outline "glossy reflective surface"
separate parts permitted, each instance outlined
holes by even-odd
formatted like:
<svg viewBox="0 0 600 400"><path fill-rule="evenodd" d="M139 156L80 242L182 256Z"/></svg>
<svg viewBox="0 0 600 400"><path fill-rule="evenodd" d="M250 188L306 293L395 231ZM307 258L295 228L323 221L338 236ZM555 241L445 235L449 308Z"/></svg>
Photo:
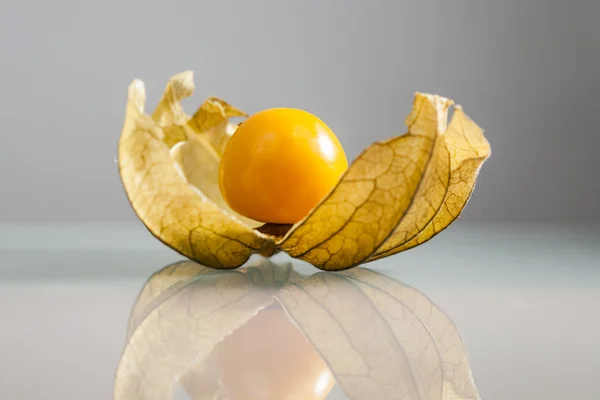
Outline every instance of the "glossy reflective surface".
<svg viewBox="0 0 600 400"><path fill-rule="evenodd" d="M150 285L150 275L168 266L181 268L180 257L153 240L141 227L95 226L72 227L40 226L1 227L0 260L0 399L101 399L112 398L117 369L124 388L130 387L137 374L136 398L152 398L173 380L173 368L186 370L171 391L175 399L210 398L194 389L215 389L222 400L230 396L221 388L269 388L268 376L287 374L293 391L326 386L321 360L333 370L337 382L327 399L366 398L377 390L388 390L387 398L438 398L450 376L444 369L443 355L458 347L443 346L455 325L466 343L475 384L483 399L596 399L598 394L597 373L600 369L600 317L600 234L593 228L469 227L455 228L420 249L364 266L377 271L351 270L361 276L323 274L304 264L286 265L287 258L276 258L277 266L258 263L237 272L192 271L199 266L187 262L188 274L164 275L157 286ZM287 334L261 342L274 326ZM254 380L241 381L253 362L257 368ZM135 354L129 367L122 369L127 353ZM434 318L422 310L443 310ZM208 354L207 368L201 363L201 352ZM294 366L313 374L294 372ZM253 351L243 351L248 342Z"/></svg>
<svg viewBox="0 0 600 400"><path fill-rule="evenodd" d="M292 265L259 259L236 271L215 271L191 262L177 262L152 275L141 292L130 316L130 335L115 378L115 399L169 399L179 385L193 398L264 399L324 399L336 381L343 392L351 399L477 399L478 395L472 379L465 347L452 321L422 293L383 274L362 268L335 274L320 272L310 275L300 275Z"/></svg>

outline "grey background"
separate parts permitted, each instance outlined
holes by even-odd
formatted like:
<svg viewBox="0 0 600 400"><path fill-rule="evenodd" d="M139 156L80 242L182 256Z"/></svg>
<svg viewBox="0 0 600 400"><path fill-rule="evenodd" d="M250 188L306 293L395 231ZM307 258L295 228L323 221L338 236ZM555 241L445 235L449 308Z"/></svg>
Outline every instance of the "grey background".
<svg viewBox="0 0 600 400"><path fill-rule="evenodd" d="M186 105L190 113L206 96L217 95L250 112L281 105L304 108L323 118L340 138L351 160L369 143L401 133L414 91L428 91L454 98L487 132L494 155L484 168L475 195L465 214L466 221L501 221L599 222L600 172L598 119L600 79L600 2L595 0L566 2L534 0L472 1L211 1L160 1L4 0L0 6L0 221L135 221L119 182L115 160L116 146L123 118L127 84L136 77L145 80L152 109L170 75L188 69L195 70L197 92Z"/></svg>

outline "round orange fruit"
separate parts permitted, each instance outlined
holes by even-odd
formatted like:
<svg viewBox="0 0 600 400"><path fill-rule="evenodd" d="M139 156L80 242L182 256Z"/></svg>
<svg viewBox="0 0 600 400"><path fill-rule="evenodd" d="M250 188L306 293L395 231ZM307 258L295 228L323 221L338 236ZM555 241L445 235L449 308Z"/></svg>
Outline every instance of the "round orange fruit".
<svg viewBox="0 0 600 400"><path fill-rule="evenodd" d="M219 183L222 196L232 210L248 218L267 223L292 224L301 220L331 191L347 168L348 164L343 148L334 134L323 121L306 111L290 108L274 108L259 112L251 116L240 125L232 136L223 153L219 170Z"/></svg>

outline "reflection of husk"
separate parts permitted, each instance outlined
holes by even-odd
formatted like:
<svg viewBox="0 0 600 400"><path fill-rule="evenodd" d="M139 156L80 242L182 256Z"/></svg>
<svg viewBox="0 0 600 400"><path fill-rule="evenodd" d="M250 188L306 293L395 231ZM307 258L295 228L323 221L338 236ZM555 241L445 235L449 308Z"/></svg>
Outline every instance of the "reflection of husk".
<svg viewBox="0 0 600 400"><path fill-rule="evenodd" d="M448 123L448 111L453 101L440 96L416 92L413 108L406 120L408 131L403 135L372 144L357 157L330 193L302 220L293 225L266 226L256 229L260 224L233 212L222 197L218 185L218 172L221 154L235 128L228 118L246 116L243 112L219 99L209 98L191 118L184 113L180 102L194 91L193 75L189 71L174 76L168 83L163 97L151 117L144 112L145 92L143 83L137 79L130 86L126 116L119 144L119 165L122 182L133 209L152 234L164 243L189 258L214 268L229 269L242 265L255 252L267 257L282 250L323 270L340 271L415 247L431 239L458 218L472 193L481 166L492 152L481 128L468 118L460 106L455 106L452 120Z"/></svg>
<svg viewBox="0 0 600 400"><path fill-rule="evenodd" d="M216 345L276 300L280 304L333 372L338 383L350 399L427 399L455 400L479 398L472 379L465 347L452 321L426 297L418 291L379 273L360 268L338 274L318 273L308 277L297 274L291 265L280 266L262 259L254 264L232 272L217 272L191 262L180 262L167 267L151 277L140 294L130 317L129 339L117 371L115 386L115 400L171 399L178 382L189 389L194 382L204 382L206 398L196 392L196 399L212 399L221 388L211 375L209 357Z"/></svg>

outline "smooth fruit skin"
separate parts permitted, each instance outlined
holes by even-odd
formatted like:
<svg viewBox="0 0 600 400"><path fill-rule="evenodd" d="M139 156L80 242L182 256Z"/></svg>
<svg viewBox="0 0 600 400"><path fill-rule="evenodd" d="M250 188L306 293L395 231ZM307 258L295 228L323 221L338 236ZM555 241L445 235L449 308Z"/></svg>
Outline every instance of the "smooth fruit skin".
<svg viewBox="0 0 600 400"><path fill-rule="evenodd" d="M222 156L219 171L219 184L222 195L232 210L246 217L262 222L292 224L301 220L331 191L348 167L346 156L339 141L325 123L315 116L303 110L288 108L274 108L259 112L251 116L241 124L231 138Z"/></svg>

